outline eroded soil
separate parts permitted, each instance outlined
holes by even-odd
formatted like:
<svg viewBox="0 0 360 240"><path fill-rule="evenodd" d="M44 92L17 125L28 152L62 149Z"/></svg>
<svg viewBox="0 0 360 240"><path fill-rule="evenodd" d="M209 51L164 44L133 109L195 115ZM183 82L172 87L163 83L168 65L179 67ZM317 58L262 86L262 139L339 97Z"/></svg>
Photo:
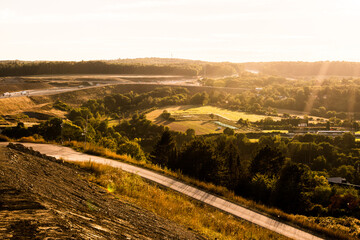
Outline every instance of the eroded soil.
<svg viewBox="0 0 360 240"><path fill-rule="evenodd" d="M115 198L105 190L87 181L82 177L87 173L80 169L67 163L63 163L54 159L41 157L0 146L0 239L205 239L199 235L143 209Z"/></svg>

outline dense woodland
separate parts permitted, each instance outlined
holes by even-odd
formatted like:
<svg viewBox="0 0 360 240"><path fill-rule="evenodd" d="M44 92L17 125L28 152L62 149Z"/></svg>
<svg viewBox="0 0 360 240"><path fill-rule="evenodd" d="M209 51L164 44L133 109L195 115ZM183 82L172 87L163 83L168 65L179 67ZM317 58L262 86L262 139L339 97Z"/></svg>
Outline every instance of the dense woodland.
<svg viewBox="0 0 360 240"><path fill-rule="evenodd" d="M291 138L266 135L260 137L258 142L251 142L246 134L235 134L233 130L226 128L222 134L196 137L194 129L189 129L184 133L170 131L166 128L152 123L143 113L153 107L180 104L200 104L217 103L221 105L222 101L233 99L241 104L241 99L221 92L203 92L191 94L187 89L166 87L140 94L133 93L109 95L101 99L88 100L78 108L73 108L58 100L53 107L67 112L67 119L52 118L38 125L27 128L20 122L17 127L5 129L2 134L12 138L31 137L35 139L43 138L48 141L85 141L84 131L86 134L86 141L109 149L120 154L127 154L140 161L148 161L183 173L194 178L226 187L240 195L250 198L268 205L278 207L288 212L319 216L337 216L348 215L360 217L360 198L358 190L351 187L342 187L328 184L327 177L343 177L353 184L359 184L360 153L358 144L353 134L347 133L334 138L308 134ZM108 118L119 119L119 124L109 127ZM245 94L257 94L251 91Z"/></svg>
<svg viewBox="0 0 360 240"><path fill-rule="evenodd" d="M223 76L236 74L241 68L239 64L225 63L182 62L151 64L141 61L129 62L115 61L90 61L70 62L38 61L34 62L20 61L4 61L0 62L0 77L9 76L16 76L39 75L45 74L49 75L54 74L137 74L160 75L177 75L194 76L206 74L208 76Z"/></svg>

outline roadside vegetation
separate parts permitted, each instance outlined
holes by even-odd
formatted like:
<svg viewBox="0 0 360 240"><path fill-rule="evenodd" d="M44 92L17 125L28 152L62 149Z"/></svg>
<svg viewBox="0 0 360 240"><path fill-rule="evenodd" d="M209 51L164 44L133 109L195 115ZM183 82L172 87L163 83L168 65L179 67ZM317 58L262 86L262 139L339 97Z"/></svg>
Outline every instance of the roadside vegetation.
<svg viewBox="0 0 360 240"><path fill-rule="evenodd" d="M309 230L315 233L335 239L353 239L360 234L359 229L360 223L356 218L350 217L343 218L331 217L323 217L319 216L315 217L309 217L297 214L289 214L275 207L270 207L253 200L247 199L235 194L234 191L231 191L225 187L202 181L196 179L185 175L178 171L175 172L170 169L152 163L148 161L137 161L129 156L117 154L97 145L89 144L86 145L82 142L73 141L64 143L65 145L73 148L79 151L118 160L155 171L182 181L216 195L246 207L284 222L305 229ZM82 166L101 166L103 165L91 162L87 162ZM345 225L341 224L346 221Z"/></svg>
<svg viewBox="0 0 360 240"><path fill-rule="evenodd" d="M147 182L140 177L114 168L90 162L75 163L92 173L88 178L88 180L104 187L107 191L124 200L153 212L158 215L182 225L211 239L287 239L287 238L273 232L232 216L224 213L209 206L202 204L174 191L159 187L155 184Z"/></svg>

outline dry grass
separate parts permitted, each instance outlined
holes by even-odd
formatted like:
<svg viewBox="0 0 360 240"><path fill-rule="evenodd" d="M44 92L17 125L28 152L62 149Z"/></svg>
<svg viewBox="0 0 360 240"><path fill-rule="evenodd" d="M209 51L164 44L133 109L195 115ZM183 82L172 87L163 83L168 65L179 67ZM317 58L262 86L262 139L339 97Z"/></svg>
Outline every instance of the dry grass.
<svg viewBox="0 0 360 240"><path fill-rule="evenodd" d="M250 114L243 112L231 111L229 110L211 106L203 106L185 105L183 106L173 106L157 109L146 114L147 119L148 119L159 125L163 125L169 127L171 130L183 132L190 128L194 129L197 135L218 133L223 131L224 127L219 128L219 125L215 124L214 121L219 121L225 124L232 126L236 126L236 123L240 118L247 119L252 122L260 120L265 118L268 116L254 114ZM167 121L160 116L165 109L174 117L176 121ZM277 120L281 119L278 117L272 117L273 119ZM240 130L244 132L244 129ZM210 116L212 114L215 116Z"/></svg>
<svg viewBox="0 0 360 240"><path fill-rule="evenodd" d="M250 114L243 112L233 111L216 107L210 106L200 106L189 105L185 106L167 107L156 110L156 115L159 111L161 114L163 110L167 110L169 112L174 115L204 115L202 114L208 115L212 113L212 114L217 115L225 119L227 119L231 121L237 121L241 118L246 119L252 122L259 121L269 116L254 114ZM148 115L149 119L154 116L155 113ZM278 117L271 117L275 120L280 120L280 118Z"/></svg>
<svg viewBox="0 0 360 240"><path fill-rule="evenodd" d="M28 137L23 137L17 140L17 141L22 142L26 142L41 143L46 143L46 141L41 137L37 137L35 138L34 136L30 136Z"/></svg>
<svg viewBox="0 0 360 240"><path fill-rule="evenodd" d="M254 201L246 199L236 195L231 191L221 186L217 186L211 183L207 183L185 176L180 172L174 172L166 168L162 168L149 162L143 161L140 162L135 160L128 156L119 155L105 148L90 144L89 143L84 151L84 143L71 141L73 142L67 142L66 145L85 152L110 158L122 161L142 167L152 170L177 179L224 198L228 200L263 214L273 217L286 223L324 235L336 239L353 239L350 235L345 232L335 229L331 229L320 225L311 221L306 217L299 215L288 214L278 209L260 204Z"/></svg>
<svg viewBox="0 0 360 240"><path fill-rule="evenodd" d="M18 113L31 108L35 107L35 103L29 98L24 96L25 97L20 97L4 98L0 99L0 113L1 115L12 114Z"/></svg>
<svg viewBox="0 0 360 240"><path fill-rule="evenodd" d="M193 200L183 195L176 192L159 187L155 184L145 181L137 175L130 174L114 168L91 162L77 163L82 167L94 173L88 179L102 186L112 193L122 199L153 212L158 215L191 229L211 239L287 239L287 238L263 228L257 226L246 221L239 219Z"/></svg>
<svg viewBox="0 0 360 240"><path fill-rule="evenodd" d="M183 132L185 133L187 129L191 128L195 130L195 134L198 135L209 134L216 133L220 133L223 131L221 130L217 130L219 126L211 122L197 121L175 121L173 122L169 121L165 121L161 119L160 119L153 122L159 125L163 125L169 127L171 130L176 131Z"/></svg>

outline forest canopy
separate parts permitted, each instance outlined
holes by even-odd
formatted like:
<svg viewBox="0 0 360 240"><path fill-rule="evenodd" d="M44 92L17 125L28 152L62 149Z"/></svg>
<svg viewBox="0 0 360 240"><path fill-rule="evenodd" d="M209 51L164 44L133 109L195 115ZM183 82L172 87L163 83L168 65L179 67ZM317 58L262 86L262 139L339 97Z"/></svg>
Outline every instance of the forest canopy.
<svg viewBox="0 0 360 240"><path fill-rule="evenodd" d="M205 74L208 76L229 76L237 73L241 68L238 64L226 63L189 62L169 62L165 61L162 63L157 62L152 64L146 61L131 62L123 61L82 61L78 62L72 61L19 61L4 61L0 62L0 76L18 76L52 74L137 74L160 75L174 75L195 76Z"/></svg>

